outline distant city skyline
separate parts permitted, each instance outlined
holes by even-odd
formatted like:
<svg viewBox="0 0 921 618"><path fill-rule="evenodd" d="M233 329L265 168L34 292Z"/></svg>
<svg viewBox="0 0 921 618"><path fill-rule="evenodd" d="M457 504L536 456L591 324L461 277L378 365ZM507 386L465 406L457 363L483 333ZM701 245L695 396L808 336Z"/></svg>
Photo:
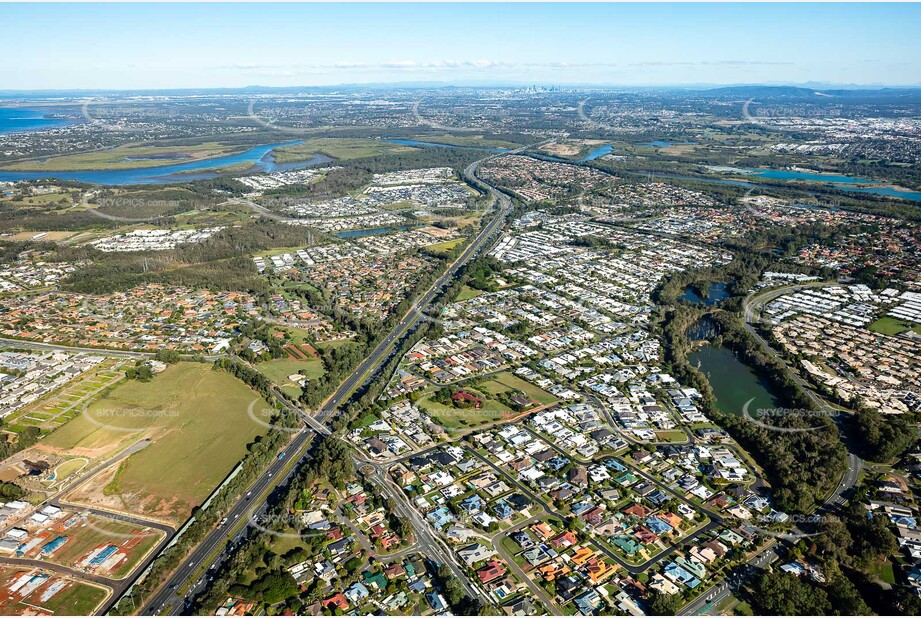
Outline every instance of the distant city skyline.
<svg viewBox="0 0 921 618"><path fill-rule="evenodd" d="M239 88L249 86L285 87L398 82L405 83L653 86L816 83L903 86L921 86L921 7L913 4L369 4L0 4L0 20L5 24L0 50L8 60L0 66L0 90Z"/></svg>

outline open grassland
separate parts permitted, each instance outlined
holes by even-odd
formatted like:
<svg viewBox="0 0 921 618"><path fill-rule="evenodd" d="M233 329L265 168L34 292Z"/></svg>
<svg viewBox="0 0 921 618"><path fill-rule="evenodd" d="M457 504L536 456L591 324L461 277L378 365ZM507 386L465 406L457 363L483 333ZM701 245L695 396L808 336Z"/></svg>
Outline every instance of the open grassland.
<svg viewBox="0 0 921 618"><path fill-rule="evenodd" d="M324 374L323 362L318 358L306 360L300 360L288 358L281 358L261 363L257 366L258 370L282 388L285 393L296 398L300 395L301 389L298 385L288 379L289 376L304 371L308 380L315 380Z"/></svg>
<svg viewBox="0 0 921 618"><path fill-rule="evenodd" d="M247 443L267 429L248 416L248 408L255 400L254 415L270 408L255 392L228 374L197 363L180 363L169 368L150 382L123 382L89 407L87 411L53 433L41 443L41 448L98 458L109 457L144 438L150 439L153 444L134 453L77 489L71 497L75 501L176 521L185 518L193 507L201 503L245 454Z"/></svg>
<svg viewBox="0 0 921 618"><path fill-rule="evenodd" d="M474 298L478 297L484 293L483 291L472 288L466 285L464 285L461 289L456 298L455 301L460 302Z"/></svg>
<svg viewBox="0 0 921 618"><path fill-rule="evenodd" d="M480 385L478 388L492 395L494 395L505 392L516 392L521 391L525 393L531 400L543 405L556 402L557 400L553 395L526 381L521 379L509 372L504 372L494 376L491 380Z"/></svg>
<svg viewBox="0 0 921 618"><path fill-rule="evenodd" d="M338 160L350 160L388 154L392 154L412 152L415 148L401 145L381 140L376 140L352 138L315 138L306 140L298 144L282 147L273 151L277 163L284 163L308 160L318 153L323 154Z"/></svg>
<svg viewBox="0 0 921 618"><path fill-rule="evenodd" d="M184 163L219 157L244 151L246 146L224 144L217 142L207 142L203 144L179 146L158 146L145 143L124 145L116 148L78 154L53 157L41 160L23 161L4 166L4 170L29 171L66 171L136 169L163 166L178 163Z"/></svg>

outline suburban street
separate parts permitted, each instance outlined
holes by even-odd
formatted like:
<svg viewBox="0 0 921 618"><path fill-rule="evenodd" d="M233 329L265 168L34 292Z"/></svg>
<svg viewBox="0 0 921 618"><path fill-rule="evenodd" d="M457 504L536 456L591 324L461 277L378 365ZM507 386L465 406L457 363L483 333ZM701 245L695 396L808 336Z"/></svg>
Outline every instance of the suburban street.
<svg viewBox="0 0 921 618"><path fill-rule="evenodd" d="M300 431L285 450L287 458L275 460L250 486L247 491L229 510L222 525L217 526L194 550L148 602L141 613L174 615L182 610L186 601L179 590L209 565L203 564L231 539L242 531L250 515L260 509L265 499L274 488L285 483L313 442L313 432L328 434L325 424L353 394L360 387L369 381L394 353L394 346L409 332L426 318L426 309L453 281L463 267L478 255L505 223L511 208L511 201L507 196L475 177L476 170L481 160L468 166L464 172L466 180L490 194L492 206L497 208L497 212L462 253L353 372L306 422L312 431ZM414 509L404 505L399 514L413 522L421 546L432 558L448 565L464 585L470 595L479 596L449 555L431 535L427 522L417 521L418 515ZM385 481L378 484L399 506L405 498L401 491ZM140 570L135 580L142 575Z"/></svg>

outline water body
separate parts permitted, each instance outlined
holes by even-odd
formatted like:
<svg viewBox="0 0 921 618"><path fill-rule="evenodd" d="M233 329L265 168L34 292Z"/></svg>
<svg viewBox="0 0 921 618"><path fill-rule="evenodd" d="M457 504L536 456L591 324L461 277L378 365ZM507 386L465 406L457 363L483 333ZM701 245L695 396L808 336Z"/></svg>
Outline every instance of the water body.
<svg viewBox="0 0 921 618"><path fill-rule="evenodd" d="M18 108L0 108L0 134L5 134L38 130L62 126L68 123L67 119L50 118L46 117L43 111L34 109Z"/></svg>
<svg viewBox="0 0 921 618"><path fill-rule="evenodd" d="M415 226L406 225L400 226L376 228L355 230L343 231L336 234L339 238L355 238L383 234L398 231L405 231L411 229Z"/></svg>
<svg viewBox="0 0 921 618"><path fill-rule="evenodd" d="M272 152L277 148L299 144L302 140L297 141L257 146L241 153L203 160L183 163L176 163L139 169L30 172L0 172L0 181L10 181L31 180L51 178L103 185L154 184L171 183L213 178L219 175L210 169L245 163L253 164L255 172L274 172L300 169L332 161L331 158L318 154L309 160L290 163L276 163Z"/></svg>
<svg viewBox="0 0 921 618"><path fill-rule="evenodd" d="M416 147L444 148L474 150L478 151L500 153L507 152L508 149L473 146L465 146L431 142L402 139L388 139L384 141L401 145Z"/></svg>
<svg viewBox="0 0 921 618"><path fill-rule="evenodd" d="M853 187L847 185L880 184L872 179L834 174L818 173L788 170L758 169L730 168L712 168L716 171L725 171L739 173L754 177L785 181L794 180L802 180L816 182L821 182L843 186L835 187L843 191L864 193L911 200L912 201L921 201L921 192L895 189L891 187L872 186L864 187Z"/></svg>
<svg viewBox="0 0 921 618"><path fill-rule="evenodd" d="M696 291L693 286L688 286L680 298L694 304L710 307L717 306L724 300L730 297L730 293L727 289L727 283L721 282L710 282L708 289L708 294L706 298L702 298Z"/></svg>
<svg viewBox="0 0 921 618"><path fill-rule="evenodd" d="M759 409L771 409L781 407L779 401L771 391L766 380L758 375L753 369L739 360L733 352L725 348L705 344L689 356L690 363L694 366L698 366L707 376L716 398L717 407L725 413L740 416L746 403L754 398L749 407L752 414Z"/></svg>
<svg viewBox="0 0 921 618"><path fill-rule="evenodd" d="M582 158L577 161L581 162L585 162L593 160L608 154L614 150L613 146L609 145L603 145L593 150L589 154Z"/></svg>
<svg viewBox="0 0 921 618"><path fill-rule="evenodd" d="M708 315L704 315L686 330L686 337L691 341L711 341L719 334L719 330L716 324Z"/></svg>

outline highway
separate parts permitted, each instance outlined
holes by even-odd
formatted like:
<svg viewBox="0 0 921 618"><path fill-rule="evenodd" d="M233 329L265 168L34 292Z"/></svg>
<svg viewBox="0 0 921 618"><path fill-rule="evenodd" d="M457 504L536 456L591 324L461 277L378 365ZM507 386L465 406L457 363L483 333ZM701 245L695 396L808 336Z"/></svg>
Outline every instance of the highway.
<svg viewBox="0 0 921 618"><path fill-rule="evenodd" d="M524 150L520 149L490 156L469 165L464 171L465 178L472 184L487 192L491 198L490 207L496 207L497 212L462 253L412 307L399 322L312 416L305 428L295 435L285 451L285 459L276 459L247 489L226 515L223 525L219 525L208 534L141 609L141 614L175 614L185 607L186 601L179 589L191 581L207 564L229 540L243 531L250 516L264 508L265 500L273 489L287 481L313 441L314 431L329 435L325 424L358 389L369 381L394 353L394 345L426 319L426 310L450 285L464 266L477 256L503 227L512 207L510 198L476 177L476 169L486 160ZM480 596L454 561L453 556L433 535L429 526L405 500L402 490L391 485L383 474L377 480L383 491L394 500L399 514L412 522L421 546L434 560L448 565L472 596ZM199 588L194 585L187 598ZM290 407L282 396L281 400ZM140 577L142 570L134 578Z"/></svg>

